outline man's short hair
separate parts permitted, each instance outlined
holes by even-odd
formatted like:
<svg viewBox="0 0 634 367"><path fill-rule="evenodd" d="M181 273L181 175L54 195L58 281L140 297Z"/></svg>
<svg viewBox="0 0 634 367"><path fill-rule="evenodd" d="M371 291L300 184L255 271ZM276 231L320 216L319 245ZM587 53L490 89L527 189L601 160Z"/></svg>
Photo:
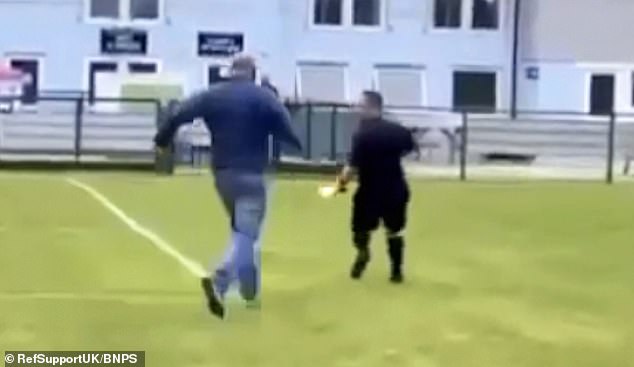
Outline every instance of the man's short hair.
<svg viewBox="0 0 634 367"><path fill-rule="evenodd" d="M369 105L381 111L383 110L383 97L380 93L376 91L366 90L367 91L363 91L363 95Z"/></svg>
<svg viewBox="0 0 634 367"><path fill-rule="evenodd" d="M235 77L246 77L251 78L255 73L256 67L256 63L254 58L250 56L246 55L238 55L233 59L231 67L232 75Z"/></svg>

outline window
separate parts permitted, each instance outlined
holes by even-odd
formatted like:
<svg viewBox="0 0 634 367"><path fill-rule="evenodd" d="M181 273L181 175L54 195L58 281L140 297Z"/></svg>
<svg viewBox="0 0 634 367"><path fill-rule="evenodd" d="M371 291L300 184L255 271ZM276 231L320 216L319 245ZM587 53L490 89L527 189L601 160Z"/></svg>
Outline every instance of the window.
<svg viewBox="0 0 634 367"><path fill-rule="evenodd" d="M497 83L496 72L478 72L456 71L453 76L453 106L457 109L471 109L482 112L493 112L497 106Z"/></svg>
<svg viewBox="0 0 634 367"><path fill-rule="evenodd" d="M130 62L128 65L128 69L130 73L135 74L153 74L157 72L157 64L153 62Z"/></svg>
<svg viewBox="0 0 634 367"><path fill-rule="evenodd" d="M353 27L379 27L383 22L385 17L384 0L311 0L312 8L311 7L312 16L312 24L318 26Z"/></svg>
<svg viewBox="0 0 634 367"><path fill-rule="evenodd" d="M473 16L472 25L474 29L497 29L499 26L499 0L473 0Z"/></svg>
<svg viewBox="0 0 634 367"><path fill-rule="evenodd" d="M39 61L35 59L11 59L10 64L11 68L19 70L27 76L27 81L24 86L21 98L21 102L26 105L37 103L39 91Z"/></svg>
<svg viewBox="0 0 634 367"><path fill-rule="evenodd" d="M381 24L381 16L382 12L381 7L381 0L354 0L353 9L353 24L363 26L377 26Z"/></svg>
<svg viewBox="0 0 634 367"><path fill-rule="evenodd" d="M634 72L632 72L631 77L631 83L632 99L632 106L634 106Z"/></svg>
<svg viewBox="0 0 634 367"><path fill-rule="evenodd" d="M94 104L97 94L99 74L106 73L112 74L117 72L118 66L116 62L98 61L92 61L89 65L88 74L88 95L90 104Z"/></svg>
<svg viewBox="0 0 634 367"><path fill-rule="evenodd" d="M136 19L151 20L159 18L159 0L130 0L130 15L131 19Z"/></svg>
<svg viewBox="0 0 634 367"><path fill-rule="evenodd" d="M216 83L225 81L229 79L231 74L230 66L226 65L220 64L212 64L207 67L207 79L208 85L212 85Z"/></svg>
<svg viewBox="0 0 634 367"><path fill-rule="evenodd" d="M462 10L462 0L435 0L434 17L434 23L435 27L442 28L460 28L461 24Z"/></svg>
<svg viewBox="0 0 634 367"><path fill-rule="evenodd" d="M162 0L86 0L88 9L87 14L88 18L100 20L123 21L154 21L160 19L161 15L161 8Z"/></svg>
<svg viewBox="0 0 634 367"><path fill-rule="evenodd" d="M312 101L344 102L347 98L346 87L346 69L345 65L328 64L307 64L299 66L298 77L298 88L301 98Z"/></svg>
<svg viewBox="0 0 634 367"><path fill-rule="evenodd" d="M319 25L342 25L343 15L343 0L314 0L314 24Z"/></svg>
<svg viewBox="0 0 634 367"><path fill-rule="evenodd" d="M97 18L118 19L120 15L120 0L111 0L107 1L101 0L90 0L90 18Z"/></svg>
<svg viewBox="0 0 634 367"><path fill-rule="evenodd" d="M379 67L376 71L377 78L376 79L378 89L384 97L386 106L419 106L423 104L423 69L412 67Z"/></svg>
<svg viewBox="0 0 634 367"><path fill-rule="evenodd" d="M606 115L611 113L614 111L615 97L615 75L611 74L592 74L590 86L590 113L594 115Z"/></svg>

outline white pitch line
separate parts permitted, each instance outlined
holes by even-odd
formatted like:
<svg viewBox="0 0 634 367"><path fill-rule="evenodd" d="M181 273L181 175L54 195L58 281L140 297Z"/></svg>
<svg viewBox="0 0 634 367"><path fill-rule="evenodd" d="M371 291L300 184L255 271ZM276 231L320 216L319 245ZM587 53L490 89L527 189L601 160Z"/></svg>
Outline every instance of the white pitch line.
<svg viewBox="0 0 634 367"><path fill-rule="evenodd" d="M25 292L21 293L0 293L0 300L5 301L31 301L35 300L46 301L80 301L103 302L120 302L128 304L190 304L200 298L196 295L154 295L114 294L90 294L67 292Z"/></svg>
<svg viewBox="0 0 634 367"><path fill-rule="evenodd" d="M127 225L130 229L148 240L159 250L177 261L193 275L197 277L202 277L206 275L206 271L201 265L182 254L166 241L153 231L141 225L135 220L129 216L121 209L105 196L92 187L82 182L72 178L67 178L66 181L70 184L86 192Z"/></svg>

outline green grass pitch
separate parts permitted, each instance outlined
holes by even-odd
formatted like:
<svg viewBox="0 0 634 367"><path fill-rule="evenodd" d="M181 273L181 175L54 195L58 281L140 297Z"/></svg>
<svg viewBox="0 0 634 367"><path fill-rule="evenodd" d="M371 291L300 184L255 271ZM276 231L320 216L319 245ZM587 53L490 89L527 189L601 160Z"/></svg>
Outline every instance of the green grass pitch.
<svg viewBox="0 0 634 367"><path fill-rule="evenodd" d="M353 253L348 241L349 196L326 201L316 195L317 182L285 179L275 183L263 247L264 293L262 311L247 310L236 300L231 300L229 321L219 322L206 313L197 279L178 263L131 230L86 193L68 184L61 174L38 175L0 173L0 350L146 350L147 366L264 367L302 366L529 367L634 367L634 185L616 185L548 183L479 183L414 182L406 259L408 282L402 286L389 285L383 234L377 233L373 242L374 261L362 282L349 281L347 274ZM78 174L74 176L100 191L139 223L155 231L185 255L206 265L213 256L220 257L227 239L227 226L209 176L162 178L139 174Z"/></svg>

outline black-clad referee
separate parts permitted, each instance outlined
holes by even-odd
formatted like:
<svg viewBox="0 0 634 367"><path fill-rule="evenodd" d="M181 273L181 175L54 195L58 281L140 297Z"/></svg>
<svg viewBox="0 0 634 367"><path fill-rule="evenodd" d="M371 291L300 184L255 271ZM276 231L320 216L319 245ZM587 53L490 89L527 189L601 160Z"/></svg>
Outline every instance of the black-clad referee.
<svg viewBox="0 0 634 367"><path fill-rule="evenodd" d="M400 159L415 149L414 138L409 130L393 122L383 119L383 99L380 93L372 91L364 91L360 107L361 119L359 128L353 138L351 155L349 165L345 167L338 180L339 190L344 191L347 184L356 172L358 179L358 188L353 199L352 221L353 241L358 253L351 270L351 278L360 279L370 259L370 245L371 233L382 223L387 233L388 252L391 263L391 281L400 284L403 280L403 256L405 243L402 233L406 226L407 210L410 194Z"/></svg>

